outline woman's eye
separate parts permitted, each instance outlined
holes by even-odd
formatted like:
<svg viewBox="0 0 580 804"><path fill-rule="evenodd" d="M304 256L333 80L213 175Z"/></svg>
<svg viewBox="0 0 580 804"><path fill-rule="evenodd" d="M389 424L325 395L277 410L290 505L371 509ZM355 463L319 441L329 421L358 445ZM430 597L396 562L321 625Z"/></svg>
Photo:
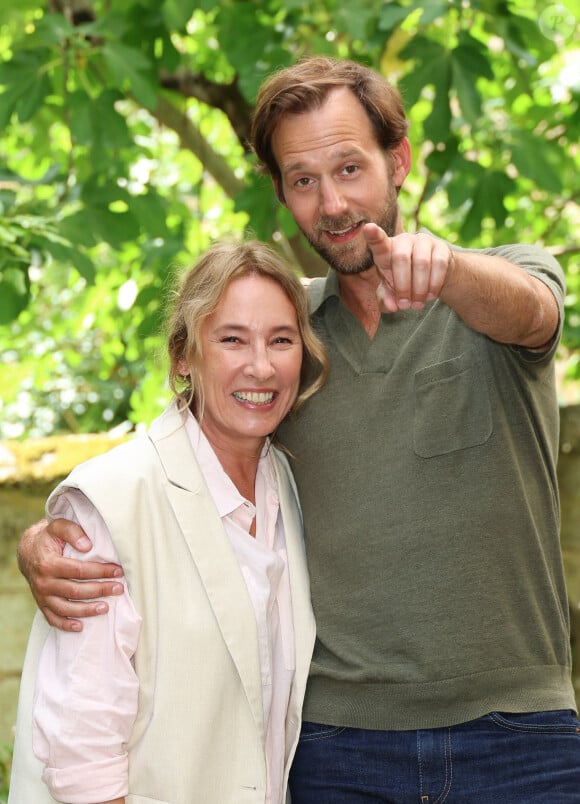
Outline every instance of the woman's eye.
<svg viewBox="0 0 580 804"><path fill-rule="evenodd" d="M231 335L233 336L226 336L221 339L222 344L223 343L238 343L240 339L236 336Z"/></svg>

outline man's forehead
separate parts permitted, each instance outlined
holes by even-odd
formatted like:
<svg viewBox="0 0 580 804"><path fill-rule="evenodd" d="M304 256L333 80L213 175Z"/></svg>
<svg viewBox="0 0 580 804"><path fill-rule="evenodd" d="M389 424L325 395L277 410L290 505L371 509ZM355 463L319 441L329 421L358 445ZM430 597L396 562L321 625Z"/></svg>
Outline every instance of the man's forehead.
<svg viewBox="0 0 580 804"><path fill-rule="evenodd" d="M320 107L300 113L288 113L282 116L272 135L272 147L279 167L286 172L311 166L311 161L322 156L337 160L360 154L376 143L374 131L370 120L364 108L350 91L342 90L335 90Z"/></svg>

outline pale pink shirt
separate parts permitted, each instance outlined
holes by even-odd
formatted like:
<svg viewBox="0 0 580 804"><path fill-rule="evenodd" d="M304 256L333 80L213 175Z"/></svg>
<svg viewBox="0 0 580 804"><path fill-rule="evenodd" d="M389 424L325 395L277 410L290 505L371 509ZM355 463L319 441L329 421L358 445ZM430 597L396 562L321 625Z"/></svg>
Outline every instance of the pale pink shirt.
<svg viewBox="0 0 580 804"><path fill-rule="evenodd" d="M80 804L128 795L128 756L124 747L130 737L137 711L138 680L130 662L136 648L141 621L125 585L125 594L109 599L109 615L85 620L83 631L74 634L51 629L40 660L34 704L33 749L45 766L43 778L55 799ZM256 484L256 506L241 496L224 470L192 415L186 420L187 433L243 575L255 613L260 657L267 771L267 804L281 804L285 755L285 722L295 665L294 639L289 578L283 524L280 514L275 471L266 446L259 462ZM74 520L91 533L93 547L89 554L75 554L93 560L118 561L108 529L96 510L81 492L71 490L58 498L58 510L52 514ZM256 515L256 538L249 536L249 526ZM109 644L109 650L95 650L95 645ZM97 691L93 678L101 679Z"/></svg>

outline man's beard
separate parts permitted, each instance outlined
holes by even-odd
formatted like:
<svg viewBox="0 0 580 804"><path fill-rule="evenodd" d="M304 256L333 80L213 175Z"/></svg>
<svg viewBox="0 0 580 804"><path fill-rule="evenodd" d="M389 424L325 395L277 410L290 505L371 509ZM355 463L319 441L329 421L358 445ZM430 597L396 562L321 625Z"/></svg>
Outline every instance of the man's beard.
<svg viewBox="0 0 580 804"><path fill-rule="evenodd" d="M339 232L367 222L376 223L389 237L393 237L396 233L399 210L395 200L389 199L382 213L377 220L357 219L349 215L345 215L338 218L327 217L319 219L315 228L315 236L302 230L309 243L328 265L338 273L345 275L362 273L370 269L375 265L371 250L367 248L364 253L357 256L358 243L354 241L344 244L325 245L314 237L326 231Z"/></svg>

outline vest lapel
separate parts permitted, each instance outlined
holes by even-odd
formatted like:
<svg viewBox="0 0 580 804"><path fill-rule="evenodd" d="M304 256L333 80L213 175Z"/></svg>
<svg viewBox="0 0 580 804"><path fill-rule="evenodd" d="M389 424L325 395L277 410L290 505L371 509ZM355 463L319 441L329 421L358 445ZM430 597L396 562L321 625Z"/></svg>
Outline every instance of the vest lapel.
<svg viewBox="0 0 580 804"><path fill-rule="evenodd" d="M254 611L237 561L197 463L179 413L173 404L151 427L150 435L166 473L168 482L166 492L205 589L224 640L238 671L261 738L265 743L259 651Z"/></svg>
<svg viewBox="0 0 580 804"><path fill-rule="evenodd" d="M296 663L295 677L292 689L287 722L287 748L297 740L300 724L302 704L315 640L315 623L311 605L309 580L303 538L302 518L297 499L297 491L289 468L285 462L274 452L281 510L284 523L291 589L292 607L295 637Z"/></svg>

